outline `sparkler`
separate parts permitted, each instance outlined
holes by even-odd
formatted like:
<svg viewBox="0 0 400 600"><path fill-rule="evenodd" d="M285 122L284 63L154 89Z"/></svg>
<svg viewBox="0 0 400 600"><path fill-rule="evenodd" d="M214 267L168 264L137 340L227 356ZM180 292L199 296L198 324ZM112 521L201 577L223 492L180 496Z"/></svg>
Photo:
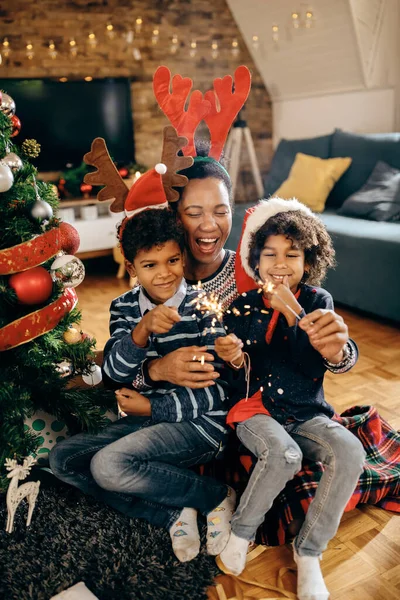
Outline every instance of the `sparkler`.
<svg viewBox="0 0 400 600"><path fill-rule="evenodd" d="M301 320L301 318L281 297L275 290L275 287L273 283L269 281L267 282L258 281L258 285L260 286L259 293L263 292L267 294L274 294L285 306L295 317L297 320Z"/></svg>

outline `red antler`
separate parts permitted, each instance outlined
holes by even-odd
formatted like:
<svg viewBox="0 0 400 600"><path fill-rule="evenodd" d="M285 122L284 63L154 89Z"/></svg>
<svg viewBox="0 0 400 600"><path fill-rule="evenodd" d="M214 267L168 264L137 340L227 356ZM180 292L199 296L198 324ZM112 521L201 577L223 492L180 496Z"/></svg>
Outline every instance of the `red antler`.
<svg viewBox="0 0 400 600"><path fill-rule="evenodd" d="M237 115L247 99L251 85L251 75L249 70L246 66L241 66L236 69L234 76L234 81L235 89L232 93L232 78L229 74L223 78L218 78L214 80L214 89L207 92L204 97L211 105L211 109L204 119L210 131L211 141L211 147L209 156L219 160L230 128ZM219 103L219 107L217 107L216 100L216 96Z"/></svg>
<svg viewBox="0 0 400 600"><path fill-rule="evenodd" d="M185 105L192 87L193 83L190 78L182 78L179 74L172 77L172 92L170 94L171 74L168 68L164 66L160 66L155 72L153 80L153 87L154 93L160 107L171 123L176 129L179 136L183 136L188 139L188 143L183 150L183 154L195 157L196 153L194 142L194 134L197 127L200 122L210 110L210 103L204 99L201 91L195 90L191 95L187 111L185 111Z"/></svg>

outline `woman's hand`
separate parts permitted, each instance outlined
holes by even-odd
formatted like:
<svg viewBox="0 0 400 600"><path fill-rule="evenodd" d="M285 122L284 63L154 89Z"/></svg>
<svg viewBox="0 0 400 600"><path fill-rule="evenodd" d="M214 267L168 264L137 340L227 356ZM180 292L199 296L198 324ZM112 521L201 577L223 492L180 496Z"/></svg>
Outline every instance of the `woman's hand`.
<svg viewBox="0 0 400 600"><path fill-rule="evenodd" d="M204 388L215 384L215 380L220 376L214 369L214 365L210 364L214 359L214 355L207 353L207 347L191 346L178 349L161 358L151 361L148 366L150 378L154 381L167 381L175 385L187 387L194 389ZM204 364L200 362L202 357L204 357Z"/></svg>
<svg viewBox="0 0 400 600"><path fill-rule="evenodd" d="M243 360L243 354L242 350L243 346L243 342L234 334L229 334L228 336L222 337L217 338L215 342L215 348L216 352L221 359L226 362L231 363L237 366L241 364Z"/></svg>
<svg viewBox="0 0 400 600"><path fill-rule="evenodd" d="M349 339L348 328L342 317L333 310L323 309L317 309L307 315L299 321L299 326L306 331L312 345L324 358L333 363L339 363L343 358L343 348Z"/></svg>
<svg viewBox="0 0 400 600"><path fill-rule="evenodd" d="M151 416L151 405L149 399L136 391L126 388L121 388L115 392L116 397L120 412L126 415L141 416Z"/></svg>

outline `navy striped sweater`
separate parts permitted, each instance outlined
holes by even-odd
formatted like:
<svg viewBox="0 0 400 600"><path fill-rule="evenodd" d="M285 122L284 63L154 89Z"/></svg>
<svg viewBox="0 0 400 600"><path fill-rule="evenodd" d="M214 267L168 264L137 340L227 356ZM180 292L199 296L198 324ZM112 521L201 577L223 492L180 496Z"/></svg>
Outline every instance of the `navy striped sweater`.
<svg viewBox="0 0 400 600"><path fill-rule="evenodd" d="M227 409L225 405L225 391L219 383L204 389L193 389L174 385L168 382L158 382L160 387L149 386L145 383L143 373L144 360L160 358L180 348L193 345L206 346L208 352L214 354L215 359L214 366L221 371L223 366L215 353L215 338L227 335L219 323L212 327L213 315L205 315L195 308L193 301L199 294L189 286L186 295L178 308L181 319L170 331L164 334L152 334L149 339L149 343L145 348L139 347L132 341L132 331L142 318L139 302L140 287L138 286L112 301L110 309L110 338L105 346L103 368L106 375L114 381L137 389L150 399L153 423L188 421L212 446L222 448L225 444L227 433L226 421Z"/></svg>

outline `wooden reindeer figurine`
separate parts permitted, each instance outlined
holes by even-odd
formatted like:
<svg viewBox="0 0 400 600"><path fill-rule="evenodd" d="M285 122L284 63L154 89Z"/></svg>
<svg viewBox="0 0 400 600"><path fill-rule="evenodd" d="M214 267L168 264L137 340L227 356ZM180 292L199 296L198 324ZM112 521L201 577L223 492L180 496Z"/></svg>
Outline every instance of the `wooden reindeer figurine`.
<svg viewBox="0 0 400 600"><path fill-rule="evenodd" d="M40 481L34 482L28 482L18 487L18 481L26 478L36 460L36 459L29 455L24 461L22 465L19 465L16 460L7 458L5 462L6 468L9 472L7 476L11 481L7 493L6 500L8 515L7 519L6 532L11 533L13 528L15 514L17 507L22 500L26 498L29 505L28 515L26 524L27 528L31 523L31 519L35 504L39 491Z"/></svg>

